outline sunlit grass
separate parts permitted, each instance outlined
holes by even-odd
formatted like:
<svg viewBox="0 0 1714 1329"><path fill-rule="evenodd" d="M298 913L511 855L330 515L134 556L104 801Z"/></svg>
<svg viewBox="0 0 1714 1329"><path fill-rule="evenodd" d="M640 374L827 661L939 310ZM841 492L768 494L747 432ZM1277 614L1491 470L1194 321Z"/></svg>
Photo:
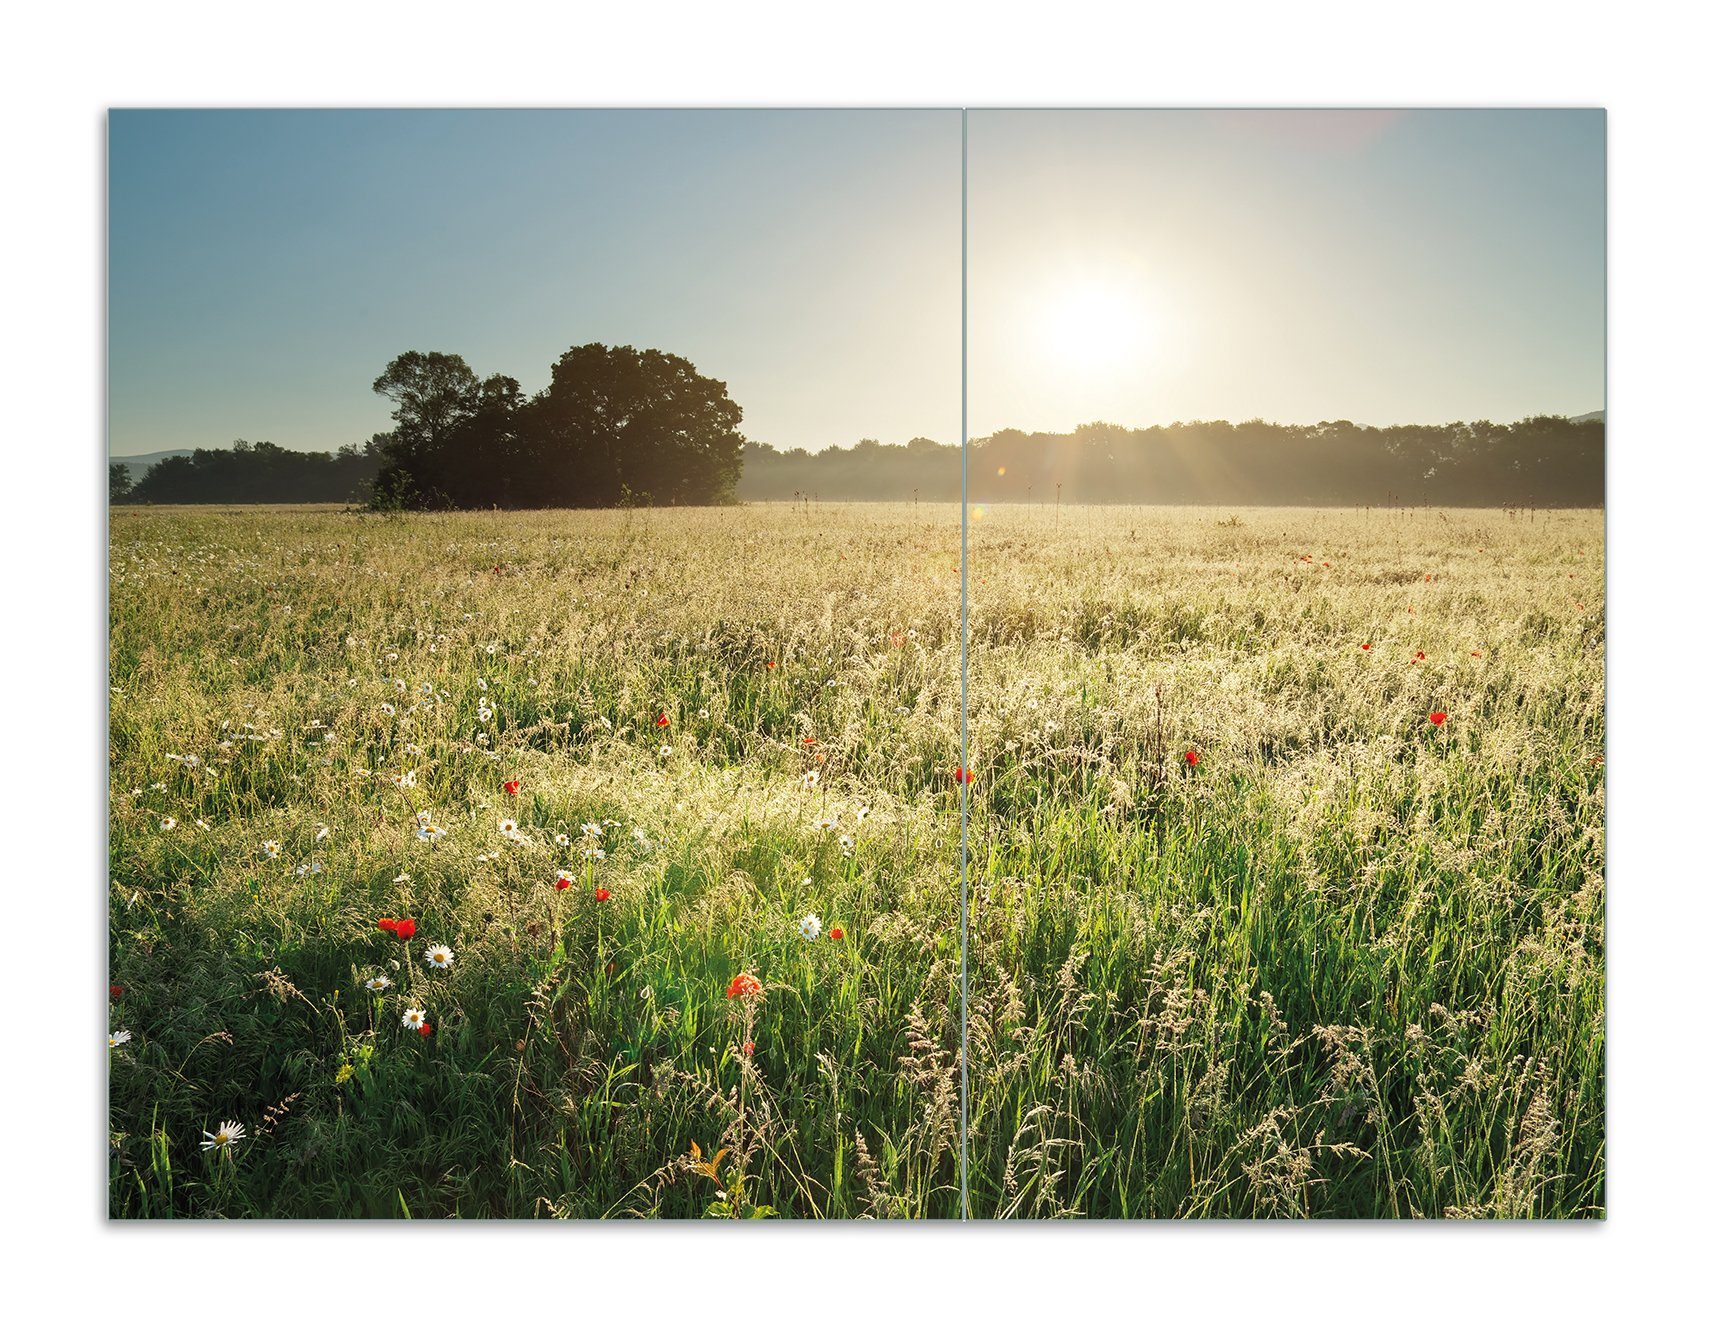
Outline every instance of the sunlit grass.
<svg viewBox="0 0 1714 1329"><path fill-rule="evenodd" d="M110 1052L115 1215L953 1216L957 1211L958 524L955 507L859 506L365 518L328 511L116 511L112 528L112 1021L133 1038ZM972 528L972 1204L978 1215L1590 1214L1602 1209L1602 588L1600 515L998 508ZM223 1120L248 1128L230 1148L199 1148ZM759 1002L725 995L741 970L765 985ZM408 944L375 927L379 917L414 919ZM408 1005L426 1010L430 1037L400 1025ZM448 970L422 963L429 943L454 949ZM797 923L813 911L828 931L805 942ZM418 838L421 810L446 834Z"/></svg>

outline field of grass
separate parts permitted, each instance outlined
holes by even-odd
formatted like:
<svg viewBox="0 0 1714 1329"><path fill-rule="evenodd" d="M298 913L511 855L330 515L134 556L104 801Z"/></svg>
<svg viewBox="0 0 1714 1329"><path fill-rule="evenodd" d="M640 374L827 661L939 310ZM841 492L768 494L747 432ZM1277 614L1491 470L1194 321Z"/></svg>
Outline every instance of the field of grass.
<svg viewBox="0 0 1714 1329"><path fill-rule="evenodd" d="M959 528L954 506L774 506L722 510L375 517L304 509L116 510L111 529L111 1006L111 1212L117 1216L955 1216L958 1212ZM1600 513L976 509L971 534L970 1193L976 1216L1591 1216L1603 1213L1603 623ZM199 1147L228 1120L245 1128L230 1146Z"/></svg>

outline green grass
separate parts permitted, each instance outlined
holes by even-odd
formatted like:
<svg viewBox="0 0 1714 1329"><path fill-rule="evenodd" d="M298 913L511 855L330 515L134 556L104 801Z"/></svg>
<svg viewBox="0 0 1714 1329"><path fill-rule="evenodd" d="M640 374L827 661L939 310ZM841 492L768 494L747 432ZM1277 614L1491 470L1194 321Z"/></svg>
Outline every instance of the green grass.
<svg viewBox="0 0 1714 1329"><path fill-rule="evenodd" d="M958 527L955 507L855 506L370 518L318 510L120 510L112 524L112 1020L134 1036L111 1053L111 1211L117 1216L955 1216L958 1210ZM1011 508L983 511L972 531L971 1197L979 1216L1592 1215L1603 1212L1602 627L1600 514L1402 513ZM202 1153L200 1134L229 1118L249 1132L231 1152ZM796 921L810 911L846 935L803 941ZM407 947L374 926L408 914L421 929ZM725 997L740 970L765 984L758 1002ZM581 858L585 823L603 823L604 860ZM449 971L421 963L429 941L455 948ZM431 1038L400 1026L411 1003L429 1011ZM425 808L448 833L432 844L414 833Z"/></svg>

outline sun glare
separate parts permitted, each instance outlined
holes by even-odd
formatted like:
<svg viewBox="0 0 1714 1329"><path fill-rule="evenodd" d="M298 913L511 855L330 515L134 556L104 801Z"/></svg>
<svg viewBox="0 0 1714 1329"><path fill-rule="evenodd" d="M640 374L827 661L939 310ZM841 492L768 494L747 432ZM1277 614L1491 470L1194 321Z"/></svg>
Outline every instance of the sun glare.
<svg viewBox="0 0 1714 1329"><path fill-rule="evenodd" d="M1134 359L1146 349L1148 328L1142 305L1127 292L1113 285L1090 283L1066 289L1051 299L1043 313L1042 332L1048 350L1069 367L1107 369Z"/></svg>

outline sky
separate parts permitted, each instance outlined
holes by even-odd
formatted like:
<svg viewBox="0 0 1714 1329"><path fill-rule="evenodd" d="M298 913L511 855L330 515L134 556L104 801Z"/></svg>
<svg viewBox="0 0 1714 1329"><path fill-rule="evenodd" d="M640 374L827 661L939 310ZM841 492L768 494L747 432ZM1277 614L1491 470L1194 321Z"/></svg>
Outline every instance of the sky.
<svg viewBox="0 0 1714 1329"><path fill-rule="evenodd" d="M114 111L109 119L110 453L120 456L265 438L291 448L332 449L388 427L388 406L368 386L392 356L409 349L459 352L479 374L506 372L534 392L567 347L591 341L662 348L728 384L748 437L784 448L960 436L960 123L957 111L620 111ZM1132 426L1199 418L1428 423L1594 410L1603 406L1605 126L1601 111L985 111L969 115L970 430L1066 430L1093 419Z"/></svg>
<svg viewBox="0 0 1714 1329"><path fill-rule="evenodd" d="M1061 431L1095 419L1131 426L1195 419L1423 423L1581 413L1604 407L1605 122L1601 111L1035 111L972 113L969 132L971 428L974 437L1005 427Z"/></svg>
<svg viewBox="0 0 1714 1329"><path fill-rule="evenodd" d="M552 363L571 346L594 341L666 349L727 384L749 438L786 448L959 436L960 124L957 111L628 111L114 111L109 119L110 453L117 456L262 439L298 449L329 450L389 427L389 405L369 387L391 358L407 350L459 352L479 374L510 373L530 392L546 387Z"/></svg>

